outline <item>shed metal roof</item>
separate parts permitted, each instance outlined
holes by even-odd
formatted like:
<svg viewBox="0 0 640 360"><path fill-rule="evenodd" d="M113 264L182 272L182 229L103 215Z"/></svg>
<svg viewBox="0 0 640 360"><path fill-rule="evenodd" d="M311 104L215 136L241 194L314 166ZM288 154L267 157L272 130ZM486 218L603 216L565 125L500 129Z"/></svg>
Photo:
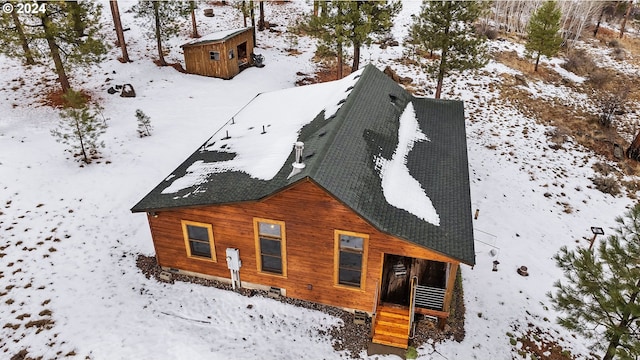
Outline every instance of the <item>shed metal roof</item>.
<svg viewBox="0 0 640 360"><path fill-rule="evenodd" d="M208 34L199 38L190 41L180 46L182 47L188 46L201 45L211 43L222 42L227 40L244 32L252 29L252 27L244 27L246 28L223 30Z"/></svg>

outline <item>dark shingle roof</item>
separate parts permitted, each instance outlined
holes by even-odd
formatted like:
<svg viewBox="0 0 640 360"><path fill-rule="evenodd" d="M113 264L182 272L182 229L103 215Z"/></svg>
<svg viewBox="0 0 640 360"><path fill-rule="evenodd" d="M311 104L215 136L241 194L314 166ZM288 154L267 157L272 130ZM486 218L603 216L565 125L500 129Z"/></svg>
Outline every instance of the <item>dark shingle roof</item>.
<svg viewBox="0 0 640 360"><path fill-rule="evenodd" d="M380 230L433 250L471 265L475 263L463 103L459 101L439 100L414 97L373 66L369 64L362 72L355 86L333 118L326 120L323 111L300 130L298 140L304 142L304 160L306 167L298 174L288 178L294 158L293 150L278 173L270 180L257 179L244 172L232 170L208 174L206 181L171 194L161 193L172 182L164 181L132 208L136 212L256 200L266 197L304 178L309 178ZM391 159L398 144L399 117L409 102L413 104L419 126L430 141L416 142L407 157L407 167L411 176L418 181L430 199L440 218L440 225L434 225L407 211L388 204L382 189L380 171L376 166L376 158ZM173 172L170 178L178 178L184 175L188 167L196 161L208 163L230 160L235 154L216 151L201 151L201 147Z"/></svg>

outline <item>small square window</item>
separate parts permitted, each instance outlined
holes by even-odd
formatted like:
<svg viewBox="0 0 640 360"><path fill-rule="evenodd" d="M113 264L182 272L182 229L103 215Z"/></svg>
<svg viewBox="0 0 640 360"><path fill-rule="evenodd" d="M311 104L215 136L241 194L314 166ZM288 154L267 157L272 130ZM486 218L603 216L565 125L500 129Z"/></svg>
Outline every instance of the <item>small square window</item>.
<svg viewBox="0 0 640 360"><path fill-rule="evenodd" d="M220 61L220 53L216 51L211 51L209 52L210 56L210 60Z"/></svg>

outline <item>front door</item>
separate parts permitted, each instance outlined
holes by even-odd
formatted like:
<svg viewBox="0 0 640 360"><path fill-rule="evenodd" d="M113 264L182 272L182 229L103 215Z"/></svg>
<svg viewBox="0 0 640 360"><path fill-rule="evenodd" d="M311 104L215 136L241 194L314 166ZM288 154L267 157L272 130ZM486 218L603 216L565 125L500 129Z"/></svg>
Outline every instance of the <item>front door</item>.
<svg viewBox="0 0 640 360"><path fill-rule="evenodd" d="M442 289L446 288L447 268L447 264L442 262L413 258L399 255L385 254L384 259L382 279L382 284L380 294L380 302L406 306L410 306L411 278L416 276L418 285Z"/></svg>
<svg viewBox="0 0 640 360"><path fill-rule="evenodd" d="M385 254L382 279L381 296L381 302L394 304L398 305L409 306L410 279L412 260L412 258L397 255Z"/></svg>

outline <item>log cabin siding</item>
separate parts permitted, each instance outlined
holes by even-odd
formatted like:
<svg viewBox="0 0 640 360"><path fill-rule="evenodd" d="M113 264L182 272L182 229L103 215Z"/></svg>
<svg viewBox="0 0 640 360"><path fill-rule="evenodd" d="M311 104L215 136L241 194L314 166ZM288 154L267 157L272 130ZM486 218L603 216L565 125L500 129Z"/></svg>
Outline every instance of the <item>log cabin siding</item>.
<svg viewBox="0 0 640 360"><path fill-rule="evenodd" d="M237 46L245 42L247 43L246 47L248 60L251 63L250 55L253 51L254 46L252 30L248 29L247 30L223 41L189 44L184 45L183 49L185 61L185 68L188 73L227 79L231 79L240 72L238 60ZM210 59L210 51L215 51L220 53L220 60L215 61ZM234 58L229 60L229 50L234 50Z"/></svg>
<svg viewBox="0 0 640 360"><path fill-rule="evenodd" d="M230 247L239 249L242 266L240 270L241 281L286 289L286 296L330 305L364 311L372 311L376 289L380 280L385 253L414 257L458 264L455 260L379 231L312 181L306 179L262 201L160 211L157 217L148 216L158 261L161 266L226 278L231 278L225 259L225 250ZM335 230L342 230L369 235L364 285L363 289L335 285ZM262 218L284 221L286 228L286 277L257 272L257 258L254 233L254 218ZM188 258L181 224L183 220L212 224L217 263Z"/></svg>

